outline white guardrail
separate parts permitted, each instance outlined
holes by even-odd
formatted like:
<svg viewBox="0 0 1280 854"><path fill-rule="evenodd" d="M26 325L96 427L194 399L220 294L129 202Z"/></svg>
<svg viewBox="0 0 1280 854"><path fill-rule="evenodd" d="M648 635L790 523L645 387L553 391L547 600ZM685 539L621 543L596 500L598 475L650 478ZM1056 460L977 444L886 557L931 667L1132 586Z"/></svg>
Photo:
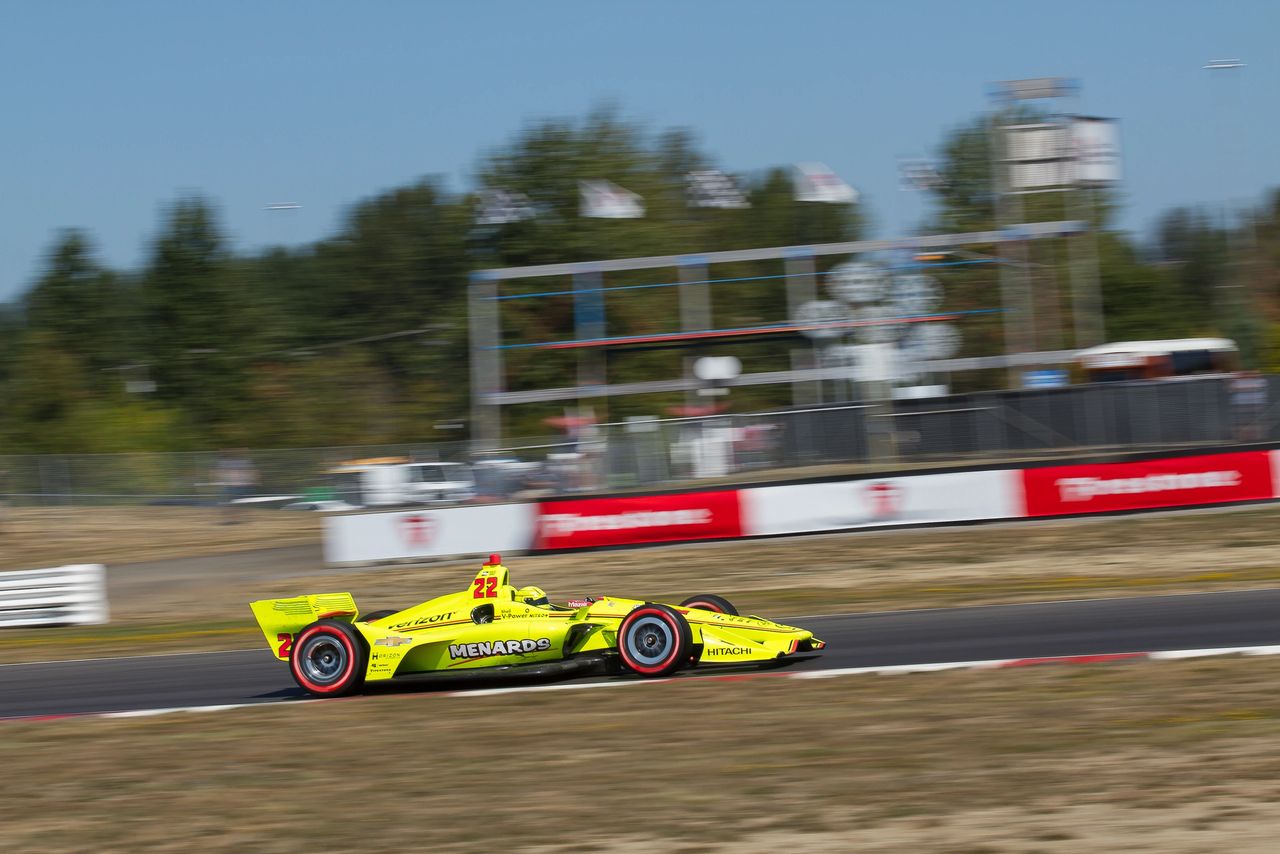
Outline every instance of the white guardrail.
<svg viewBox="0 0 1280 854"><path fill-rule="evenodd" d="M108 622L108 609L105 585L105 567L100 564L81 564L51 568L0 573L0 627L75 625L101 624Z"/></svg>

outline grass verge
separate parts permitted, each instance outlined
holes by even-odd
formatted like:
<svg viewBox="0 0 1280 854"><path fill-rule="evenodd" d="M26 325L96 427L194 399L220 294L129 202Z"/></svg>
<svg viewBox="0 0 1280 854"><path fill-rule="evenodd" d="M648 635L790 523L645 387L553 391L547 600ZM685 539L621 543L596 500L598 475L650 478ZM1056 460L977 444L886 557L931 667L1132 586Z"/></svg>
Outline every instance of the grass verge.
<svg viewBox="0 0 1280 854"><path fill-rule="evenodd" d="M1271 851L1280 828L1274 743L1280 734L1280 661L1268 658L805 680L758 678L732 682L693 679L599 690L465 697L413 693L158 718L6 724L0 742L0 764L10 782L0 804L0 850L250 850L266 852L363 848L460 851L625 852L832 851Z"/></svg>

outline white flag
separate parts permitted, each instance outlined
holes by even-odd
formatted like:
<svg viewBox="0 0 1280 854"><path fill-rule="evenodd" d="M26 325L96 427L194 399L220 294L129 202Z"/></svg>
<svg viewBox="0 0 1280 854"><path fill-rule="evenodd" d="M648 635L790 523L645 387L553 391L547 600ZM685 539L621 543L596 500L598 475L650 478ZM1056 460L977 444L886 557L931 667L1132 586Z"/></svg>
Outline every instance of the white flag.
<svg viewBox="0 0 1280 854"><path fill-rule="evenodd" d="M934 164L927 160L918 158L899 159L899 168L901 187L904 191L913 190L921 190L925 191L937 189L946 186L946 180L938 171Z"/></svg>
<svg viewBox="0 0 1280 854"><path fill-rule="evenodd" d="M693 207L730 209L743 209L751 206L732 179L722 172L715 170L690 172L686 177L686 191L689 205Z"/></svg>
<svg viewBox="0 0 1280 854"><path fill-rule="evenodd" d="M859 196L856 190L841 179L825 164L813 162L795 164L794 197L796 201L834 203L855 203Z"/></svg>
<svg viewBox="0 0 1280 854"><path fill-rule="evenodd" d="M530 199L522 193L498 188L492 188L480 191L476 209L475 222L479 225L499 225L533 218L537 213Z"/></svg>
<svg viewBox="0 0 1280 854"><path fill-rule="evenodd" d="M584 217L607 218L638 218L644 216L645 210L642 198L636 194L607 181L580 181L580 215Z"/></svg>

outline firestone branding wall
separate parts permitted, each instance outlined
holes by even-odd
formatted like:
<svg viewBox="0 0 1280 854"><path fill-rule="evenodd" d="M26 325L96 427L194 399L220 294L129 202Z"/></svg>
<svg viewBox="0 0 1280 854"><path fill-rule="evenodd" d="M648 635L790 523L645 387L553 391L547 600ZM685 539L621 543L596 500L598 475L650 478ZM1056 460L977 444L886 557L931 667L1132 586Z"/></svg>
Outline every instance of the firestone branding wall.
<svg viewBox="0 0 1280 854"><path fill-rule="evenodd" d="M1275 499L1280 481L1280 451L1245 451L1122 462L931 474L654 495L552 500L531 504L490 505L329 516L325 521L325 552L329 563L363 563L508 551L587 549L610 546L759 536L878 527L1101 513Z"/></svg>
<svg viewBox="0 0 1280 854"><path fill-rule="evenodd" d="M547 501L540 503L535 549L566 549L703 539L735 538L748 534L744 531L738 490L646 496Z"/></svg>
<svg viewBox="0 0 1280 854"><path fill-rule="evenodd" d="M1026 515L1032 517L1110 512L1269 499L1277 497L1271 457L1278 452L1251 451L1105 464L1059 466L1022 470Z"/></svg>

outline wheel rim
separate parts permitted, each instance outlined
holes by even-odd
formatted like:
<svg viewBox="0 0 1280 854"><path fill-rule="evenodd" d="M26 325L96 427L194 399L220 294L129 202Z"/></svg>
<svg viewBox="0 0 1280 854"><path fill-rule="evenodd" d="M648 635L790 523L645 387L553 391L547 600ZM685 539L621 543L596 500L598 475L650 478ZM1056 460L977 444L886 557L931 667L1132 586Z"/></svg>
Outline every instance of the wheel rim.
<svg viewBox="0 0 1280 854"><path fill-rule="evenodd" d="M302 671L308 680L319 685L329 685L339 680L347 669L348 653L345 645L334 637L322 635L307 642L301 652L300 661Z"/></svg>
<svg viewBox="0 0 1280 854"><path fill-rule="evenodd" d="M662 663L669 655L676 642L674 631L667 621L655 616L644 616L637 619L631 626L626 639L627 650L631 657L642 665L651 666Z"/></svg>

